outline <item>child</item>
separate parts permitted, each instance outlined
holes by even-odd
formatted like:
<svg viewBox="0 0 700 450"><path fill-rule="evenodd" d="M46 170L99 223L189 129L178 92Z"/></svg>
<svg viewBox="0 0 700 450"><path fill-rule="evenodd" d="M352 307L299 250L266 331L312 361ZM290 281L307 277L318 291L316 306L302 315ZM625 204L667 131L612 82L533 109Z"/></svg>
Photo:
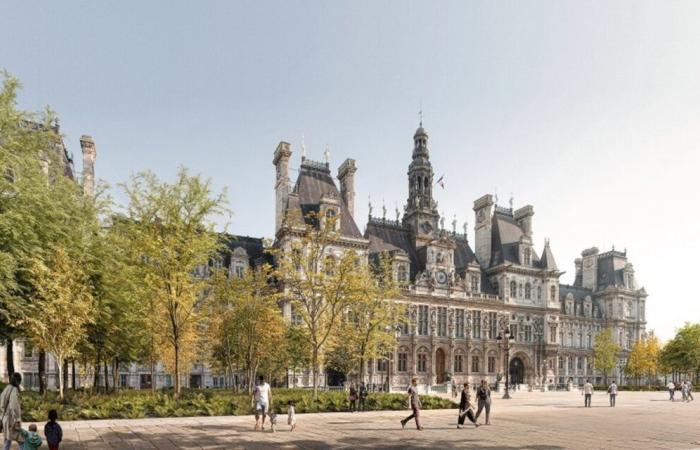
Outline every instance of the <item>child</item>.
<svg viewBox="0 0 700 450"><path fill-rule="evenodd" d="M57 414L56 410L51 409L48 413L48 421L45 426L44 431L49 449L50 450L58 450L59 444L62 440L62 430L61 426L57 422Z"/></svg>
<svg viewBox="0 0 700 450"><path fill-rule="evenodd" d="M20 428L19 432L21 437L23 441L20 445L20 450L38 450L42 443L42 439L37 433L37 428L36 424L31 424L28 429L29 431Z"/></svg>
<svg viewBox="0 0 700 450"><path fill-rule="evenodd" d="M290 431L294 431L295 427L296 427L295 410L295 404L293 400L289 400L288 403L288 423L291 427Z"/></svg>
<svg viewBox="0 0 700 450"><path fill-rule="evenodd" d="M275 428L277 424L277 417L278 415L275 409L271 409L273 410L269 413L270 422L271 426L271 432L275 433Z"/></svg>

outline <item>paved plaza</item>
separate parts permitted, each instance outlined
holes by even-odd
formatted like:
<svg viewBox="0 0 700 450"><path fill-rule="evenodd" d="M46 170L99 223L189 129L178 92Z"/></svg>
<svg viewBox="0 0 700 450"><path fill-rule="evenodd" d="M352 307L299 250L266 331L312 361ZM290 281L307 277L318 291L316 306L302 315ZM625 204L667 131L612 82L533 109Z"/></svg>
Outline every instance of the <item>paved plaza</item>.
<svg viewBox="0 0 700 450"><path fill-rule="evenodd" d="M668 402L666 393L619 393L616 409L608 407L607 396L602 392L594 395L592 408L583 408L583 397L577 392L528 393L520 391L510 400L501 400L499 394L495 396L492 411L492 426L456 428L456 410L423 411L424 431L418 431L410 424L402 431L399 421L408 411L353 413L297 414L298 430L290 432L284 415L276 433L253 431L253 416L63 422L65 437L62 449L276 449L380 448L385 449L441 449L464 448L491 450L542 449L547 450L570 449L700 449L700 403Z"/></svg>

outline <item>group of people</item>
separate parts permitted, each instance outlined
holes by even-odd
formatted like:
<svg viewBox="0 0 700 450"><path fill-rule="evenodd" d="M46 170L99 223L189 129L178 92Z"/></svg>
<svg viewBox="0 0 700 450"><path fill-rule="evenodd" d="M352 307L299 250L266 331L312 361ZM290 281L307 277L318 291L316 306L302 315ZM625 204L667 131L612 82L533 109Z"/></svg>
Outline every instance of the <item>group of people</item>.
<svg viewBox="0 0 700 450"><path fill-rule="evenodd" d="M368 391L367 387L364 381L360 383L359 388L360 389L356 388L355 383L351 383L349 389L349 393L348 398L349 408L350 412L361 411L365 411L365 402L368 395Z"/></svg>
<svg viewBox="0 0 700 450"><path fill-rule="evenodd" d="M486 380L482 380L476 391L477 405L477 410L474 414L471 398L470 386L468 382L464 382L460 400L458 420L457 428L463 428L466 417L473 423L476 428L480 425L477 422L481 412L485 410L485 424L490 425L491 392ZM408 403L413 413L400 421L403 429L409 421L415 420L417 430L424 430L420 422L420 416L421 404L417 386L417 379L413 378L407 392ZM457 392L454 388L452 392Z"/></svg>
<svg viewBox="0 0 700 450"><path fill-rule="evenodd" d="M682 394L682 401L687 402L694 400L692 393L692 383L688 380L686 380L681 382L680 386L677 386L673 381L669 381L667 387L669 391L669 400L674 402L675 392L678 387Z"/></svg>
<svg viewBox="0 0 700 450"><path fill-rule="evenodd" d="M0 393L0 431L3 437L3 445L2 450L10 450L13 442L17 442L21 450L36 450L41 447L43 440L37 431L37 425L33 423L26 429L22 427L21 418L21 388L22 378L20 373L13 373L10 380L10 384ZM57 423L58 415L56 410L49 410L48 415L48 421L43 428L49 450L58 450L63 435L61 426Z"/></svg>
<svg viewBox="0 0 700 450"><path fill-rule="evenodd" d="M584 407L591 407L591 402L594 391L594 387L590 380L591 379L586 379L586 382L583 386L582 391L582 395L584 395ZM616 407L616 399L618 392L618 388L614 380L607 388L607 392L609 396L609 407Z"/></svg>
<svg viewBox="0 0 700 450"><path fill-rule="evenodd" d="M254 390L251 402L253 408L256 421L255 430L264 431L266 416L269 416L270 430L274 433L278 419L279 409L274 407L273 403L271 387L265 380L263 375L258 377L258 382ZM295 403L292 399L287 402L287 422L290 427L290 431L294 431L296 427Z"/></svg>

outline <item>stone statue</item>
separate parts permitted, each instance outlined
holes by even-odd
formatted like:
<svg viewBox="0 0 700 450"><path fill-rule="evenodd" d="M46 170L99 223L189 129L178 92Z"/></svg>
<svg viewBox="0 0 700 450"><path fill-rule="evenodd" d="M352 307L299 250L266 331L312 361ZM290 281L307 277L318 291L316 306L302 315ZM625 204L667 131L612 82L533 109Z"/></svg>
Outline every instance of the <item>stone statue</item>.
<svg viewBox="0 0 700 450"><path fill-rule="evenodd" d="M371 201L371 199L368 195L368 209L369 213L368 214L371 219L373 208Z"/></svg>
<svg viewBox="0 0 700 450"><path fill-rule="evenodd" d="M437 320L436 310L433 308L431 308L430 317L431 331L431 335L435 335L436 334Z"/></svg>
<svg viewBox="0 0 700 450"><path fill-rule="evenodd" d="M453 234L457 234L456 233L457 222L456 215L454 215L452 223L453 230Z"/></svg>
<svg viewBox="0 0 700 450"><path fill-rule="evenodd" d="M386 216L387 210L385 205L383 202L382 207L382 216L383 220L386 220Z"/></svg>
<svg viewBox="0 0 700 450"><path fill-rule="evenodd" d="M396 219L397 224L400 220L400 212L398 206L396 206L395 210L396 218Z"/></svg>
<svg viewBox="0 0 700 450"><path fill-rule="evenodd" d="M466 238L467 235L468 227L468 223L466 220L463 224L463 231Z"/></svg>
<svg viewBox="0 0 700 450"><path fill-rule="evenodd" d="M454 322L455 314L454 309L450 308L448 314L448 328L449 336L453 336L452 335L454 328Z"/></svg>

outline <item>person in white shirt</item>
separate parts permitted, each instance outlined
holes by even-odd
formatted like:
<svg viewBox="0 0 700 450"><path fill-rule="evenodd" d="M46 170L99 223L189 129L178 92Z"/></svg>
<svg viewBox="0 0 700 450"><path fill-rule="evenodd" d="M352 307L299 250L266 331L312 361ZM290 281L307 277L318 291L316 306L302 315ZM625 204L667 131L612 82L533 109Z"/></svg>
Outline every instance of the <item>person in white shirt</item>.
<svg viewBox="0 0 700 450"><path fill-rule="evenodd" d="M615 407L617 391L617 386L615 382L613 381L608 388L608 390L610 401L610 407Z"/></svg>
<svg viewBox="0 0 700 450"><path fill-rule="evenodd" d="M590 383L590 379L587 379L585 385L584 383L583 392L585 398L584 403L584 407L591 407L591 398L594 390L593 387L594 386Z"/></svg>
<svg viewBox="0 0 700 450"><path fill-rule="evenodd" d="M265 382L264 378L262 375L258 377L258 383L254 390L252 401L252 405L254 409L256 421L255 430L264 430L265 421L266 415L269 411L272 400L271 388L269 384ZM260 419L262 415L262 421Z"/></svg>
<svg viewBox="0 0 700 450"><path fill-rule="evenodd" d="M674 401L675 385L673 381L669 381L667 387L669 391L669 399L670 401Z"/></svg>

